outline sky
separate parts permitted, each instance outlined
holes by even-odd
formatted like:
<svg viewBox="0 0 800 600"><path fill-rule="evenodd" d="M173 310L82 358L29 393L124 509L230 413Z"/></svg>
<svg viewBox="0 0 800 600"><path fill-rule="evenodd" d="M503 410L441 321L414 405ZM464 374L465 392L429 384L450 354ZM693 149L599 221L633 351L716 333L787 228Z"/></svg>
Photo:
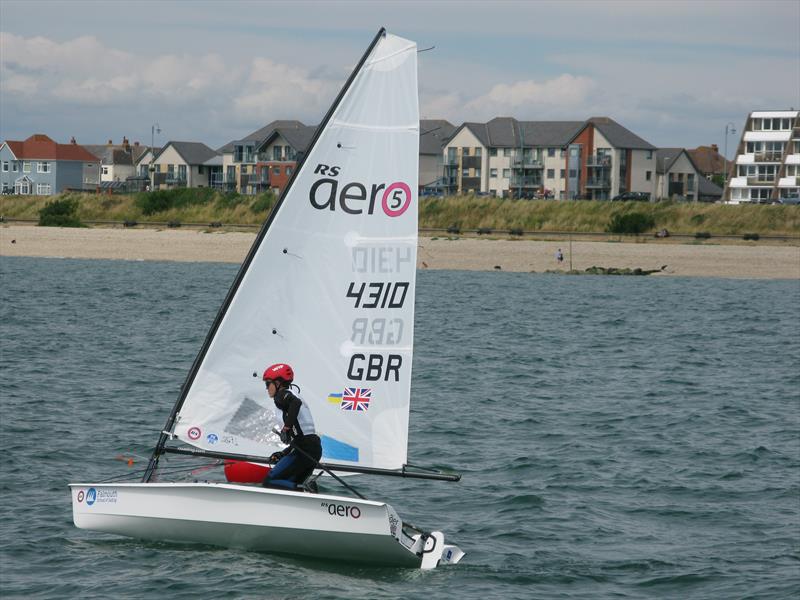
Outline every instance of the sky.
<svg viewBox="0 0 800 600"><path fill-rule="evenodd" d="M309 125L319 123L379 27L417 42L419 49L434 48L418 55L421 118L484 122L498 115L525 120L583 120L595 116L609 116L657 147L692 147L715 144L724 151L726 126L740 133L749 111L800 109L800 0L724 1L441 1L176 1L108 0L101 2L31 0L0 0L0 140L20 140L41 132L64 144L73 136L81 143L98 144L123 139L160 145L170 140L203 142L214 148L241 138L276 119L297 119ZM728 155L733 155L739 135L728 135Z"/></svg>

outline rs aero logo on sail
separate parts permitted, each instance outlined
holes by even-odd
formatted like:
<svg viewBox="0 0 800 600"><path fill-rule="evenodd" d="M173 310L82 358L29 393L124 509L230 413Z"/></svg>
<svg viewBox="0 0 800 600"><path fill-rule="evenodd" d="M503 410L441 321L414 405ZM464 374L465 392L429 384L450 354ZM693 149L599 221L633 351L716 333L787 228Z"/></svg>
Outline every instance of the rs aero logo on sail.
<svg viewBox="0 0 800 600"><path fill-rule="evenodd" d="M313 183L309 192L311 206L319 210L341 211L350 215L375 214L377 205L388 217L397 217L405 213L411 204L412 196L410 186L403 182L365 184L358 182L343 183L338 180L342 167L317 164L313 174L322 176Z"/></svg>

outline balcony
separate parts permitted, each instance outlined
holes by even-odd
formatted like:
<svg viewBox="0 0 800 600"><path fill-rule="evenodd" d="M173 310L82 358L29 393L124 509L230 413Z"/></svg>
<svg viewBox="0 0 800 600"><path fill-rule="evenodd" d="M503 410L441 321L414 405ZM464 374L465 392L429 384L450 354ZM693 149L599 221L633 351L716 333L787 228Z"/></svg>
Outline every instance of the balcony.
<svg viewBox="0 0 800 600"><path fill-rule="evenodd" d="M611 183L609 179L599 178L591 178L586 181L585 187L588 189L590 188L592 189L609 190L611 187Z"/></svg>
<svg viewBox="0 0 800 600"><path fill-rule="evenodd" d="M163 183L169 186L180 187L186 187L187 181L185 177L175 176L167 173Z"/></svg>
<svg viewBox="0 0 800 600"><path fill-rule="evenodd" d="M240 188L244 189L249 186L264 187L268 186L270 182L268 176L260 176L257 174L241 174L240 177Z"/></svg>
<svg viewBox="0 0 800 600"><path fill-rule="evenodd" d="M459 160L457 156L447 156L444 160L444 166L452 168L460 166L459 165Z"/></svg>
<svg viewBox="0 0 800 600"><path fill-rule="evenodd" d="M511 167L515 169L543 169L544 166L542 161L536 158L532 157L514 157L511 161Z"/></svg>
<svg viewBox="0 0 800 600"><path fill-rule="evenodd" d="M481 156L462 156L461 163L461 167L465 169L468 168L481 168Z"/></svg>
<svg viewBox="0 0 800 600"><path fill-rule="evenodd" d="M523 187L524 188L535 187L537 188L543 186L543 179L539 176L512 176L509 183L510 187L515 188Z"/></svg>
<svg viewBox="0 0 800 600"><path fill-rule="evenodd" d="M768 152L759 152L754 154L754 162L781 162L784 154L780 151L770 151Z"/></svg>
<svg viewBox="0 0 800 600"><path fill-rule="evenodd" d="M751 177L747 177L747 186L773 186L776 180L776 176L762 175L761 176Z"/></svg>
<svg viewBox="0 0 800 600"><path fill-rule="evenodd" d="M607 156L588 156L586 161L587 167L598 168L610 168L612 163L611 157Z"/></svg>

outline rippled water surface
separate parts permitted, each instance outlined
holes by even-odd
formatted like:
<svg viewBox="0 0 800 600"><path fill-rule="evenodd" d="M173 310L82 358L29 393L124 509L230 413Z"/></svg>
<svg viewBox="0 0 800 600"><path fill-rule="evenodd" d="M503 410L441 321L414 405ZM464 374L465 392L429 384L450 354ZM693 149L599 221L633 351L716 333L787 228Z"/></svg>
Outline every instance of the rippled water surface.
<svg viewBox="0 0 800 600"><path fill-rule="evenodd" d="M426 571L370 568L215 548L144 542L74 529L67 482L106 478L129 469L117 456L148 455L237 267L229 265L2 258L0 264L2 499L0 506L0 596L11 598L292 598L695 598L790 598L800 592L800 282L709 279L578 277L502 273L424 272L419 273L409 461L462 471L460 484L357 477L360 491L390 502L409 521L442 530L468 554L459 566Z"/></svg>

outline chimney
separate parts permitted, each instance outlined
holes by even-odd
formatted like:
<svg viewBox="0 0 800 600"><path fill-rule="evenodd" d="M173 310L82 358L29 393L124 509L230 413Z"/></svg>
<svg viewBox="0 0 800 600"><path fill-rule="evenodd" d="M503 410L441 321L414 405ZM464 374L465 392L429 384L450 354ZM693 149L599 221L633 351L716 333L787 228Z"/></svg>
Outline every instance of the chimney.
<svg viewBox="0 0 800 600"><path fill-rule="evenodd" d="M137 147L141 144L137 141L134 141L134 147Z"/></svg>
<svg viewBox="0 0 800 600"><path fill-rule="evenodd" d="M711 144L711 150L718 153L719 149L717 144Z"/></svg>
<svg viewBox="0 0 800 600"><path fill-rule="evenodd" d="M113 142L110 138L108 141L108 145L110 146L113 145Z"/></svg>
<svg viewBox="0 0 800 600"><path fill-rule="evenodd" d="M70 144L75 145L77 144L76 139L73 135L70 140Z"/></svg>

